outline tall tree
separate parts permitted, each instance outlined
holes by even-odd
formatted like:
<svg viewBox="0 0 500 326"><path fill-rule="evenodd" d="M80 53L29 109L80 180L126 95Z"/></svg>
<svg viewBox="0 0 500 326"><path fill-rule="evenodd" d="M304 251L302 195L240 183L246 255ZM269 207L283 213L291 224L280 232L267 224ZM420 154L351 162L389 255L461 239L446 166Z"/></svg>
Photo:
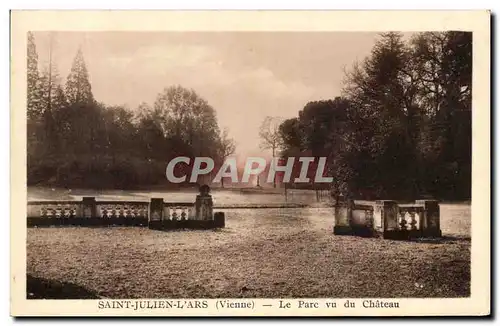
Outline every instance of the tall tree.
<svg viewBox="0 0 500 326"><path fill-rule="evenodd" d="M305 132L301 130L301 124L299 118L292 118L284 120L280 125L279 130L280 136L282 141L281 142L280 151L283 158L296 156L300 153L301 149L305 147L304 142L304 134Z"/></svg>
<svg viewBox="0 0 500 326"><path fill-rule="evenodd" d="M136 111L136 115L133 119L136 130L140 133L140 138L138 140L137 152L142 154L145 159L150 160L168 160L168 150L171 149L167 147L164 128L163 127L161 112L157 110L153 110L147 103L141 103ZM157 150L160 148L164 150Z"/></svg>
<svg viewBox="0 0 500 326"><path fill-rule="evenodd" d="M425 160L425 174L423 170L420 177L425 180L428 191L444 197L451 197L470 198L471 158L471 144L472 140L471 127L472 120L471 105L472 79L472 32L463 32L450 31L446 32L429 32L417 34L411 41L414 59L417 63L416 71L420 89L420 103L426 114L426 122L423 126L419 141L419 148Z"/></svg>
<svg viewBox="0 0 500 326"><path fill-rule="evenodd" d="M153 107L152 114L156 116L156 121L159 122L162 128L167 147L164 149L172 155L181 155L190 157L201 156L206 156L216 158L219 153L220 143L220 130L217 121L216 112L212 106L192 89L188 89L178 85L176 86L167 87L158 95ZM208 182L207 176L202 176L204 182Z"/></svg>
<svg viewBox="0 0 500 326"><path fill-rule="evenodd" d="M272 158L275 159L277 155L277 151L280 146L282 141L280 131L280 125L283 119L279 117L267 116L262 122L259 130L259 134L261 141L260 145L261 149L270 149L272 153ZM273 187L276 188L276 175L273 181Z"/></svg>
<svg viewBox="0 0 500 326"><path fill-rule="evenodd" d="M368 191L379 196L412 196L419 191L418 179L415 172L417 159L414 143L415 135L420 116L416 102L416 84L410 69L412 64L408 49L400 33L391 32L382 34L372 50L371 55L361 64L355 66L347 76L344 94L352 104L349 115L352 125L349 137L352 143L356 144L346 156L348 160L347 166L352 167L353 174L349 176L350 188L356 192L363 191Z"/></svg>
<svg viewBox="0 0 500 326"><path fill-rule="evenodd" d="M184 143L188 154L195 156L215 156L217 149L216 145L219 137L219 128L216 117L216 113L213 107L193 90L187 89L180 86L172 86L165 89L158 95L153 107L153 111L158 117L162 125L165 137Z"/></svg>
<svg viewBox="0 0 500 326"><path fill-rule="evenodd" d="M66 95L67 99L70 104L86 104L93 103L94 99L90 82L89 78L89 74L86 66L81 48L79 48L75 57L69 74L67 78L66 85Z"/></svg>
<svg viewBox="0 0 500 326"><path fill-rule="evenodd" d="M308 102L298 114L298 118L294 118L286 120L280 125L280 133L282 142L280 148L282 158L295 157L304 155L316 157L326 157L327 161L328 175L334 176L334 182L341 180L345 177L345 172L340 170L339 166L342 155L342 150L348 143L346 128L349 103L345 98L337 97L333 100L326 100ZM296 166L293 176L297 178L300 171L300 166ZM310 165L312 174L315 173L314 166L316 162Z"/></svg>
<svg viewBox="0 0 500 326"><path fill-rule="evenodd" d="M59 94L59 98L57 98L57 92L61 91L64 92L60 83L60 78L59 73L57 68L54 64L49 61L48 65L42 69L39 80L41 92L41 102L44 112L48 111L53 112L58 109L64 103L55 103L61 100L61 94Z"/></svg>
<svg viewBox="0 0 500 326"><path fill-rule="evenodd" d="M222 132L220 136L219 152L218 155L217 159L220 160L220 165L222 165L225 159L229 157L230 155L234 154L236 147L235 141L231 138L229 137L229 133L227 128L225 128ZM224 188L224 178L221 178L221 187Z"/></svg>
<svg viewBox="0 0 500 326"><path fill-rule="evenodd" d="M28 32L27 37L27 112L28 118L32 118L39 117L43 111L41 103L41 99L40 80L38 66L38 54L36 48L35 40L34 36L32 32Z"/></svg>

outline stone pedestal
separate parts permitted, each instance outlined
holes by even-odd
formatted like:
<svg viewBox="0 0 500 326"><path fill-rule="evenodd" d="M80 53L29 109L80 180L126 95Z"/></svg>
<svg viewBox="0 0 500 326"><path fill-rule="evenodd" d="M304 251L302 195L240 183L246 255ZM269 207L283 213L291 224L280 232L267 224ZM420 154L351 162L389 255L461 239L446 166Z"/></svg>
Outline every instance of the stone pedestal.
<svg viewBox="0 0 500 326"><path fill-rule="evenodd" d="M200 194L196 196L195 209L195 215L197 220L214 220L213 211L213 202L212 197L209 193L210 189L208 185L204 185L200 187Z"/></svg>
<svg viewBox="0 0 500 326"><path fill-rule="evenodd" d="M220 228L224 228L225 226L225 216L224 212L216 212L214 215L214 221L215 227Z"/></svg>
<svg viewBox="0 0 500 326"><path fill-rule="evenodd" d="M436 200L417 200L415 204L423 205L423 213L420 220L420 227L422 236L427 237L441 237L442 233L440 227L440 211L439 202Z"/></svg>
<svg viewBox="0 0 500 326"><path fill-rule="evenodd" d="M352 213L353 201L351 200L340 197L336 201L334 214L335 214L334 234L339 235L350 235L353 233L352 224Z"/></svg>
<svg viewBox="0 0 500 326"><path fill-rule="evenodd" d="M377 232L381 232L385 238L393 238L393 235L399 232L398 217L398 213L399 211L397 202L392 200L378 200L375 204L376 211L375 218L375 223L374 227Z"/></svg>
<svg viewBox="0 0 500 326"><path fill-rule="evenodd" d="M163 217L163 213L164 207L163 198L152 198L149 205L148 218L148 224L149 228L157 228L161 227L161 225Z"/></svg>
<svg viewBox="0 0 500 326"><path fill-rule="evenodd" d="M96 218L97 216L97 207L95 197L83 197L82 200L82 217L87 218Z"/></svg>

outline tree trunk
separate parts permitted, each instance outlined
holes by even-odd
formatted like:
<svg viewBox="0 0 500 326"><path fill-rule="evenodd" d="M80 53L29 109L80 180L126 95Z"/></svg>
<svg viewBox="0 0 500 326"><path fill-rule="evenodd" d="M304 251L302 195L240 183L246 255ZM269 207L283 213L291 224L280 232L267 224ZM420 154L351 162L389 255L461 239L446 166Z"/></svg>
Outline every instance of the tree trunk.
<svg viewBox="0 0 500 326"><path fill-rule="evenodd" d="M276 172L273 177L273 188L276 188ZM272 149L272 157L274 161L275 155L275 146L273 146Z"/></svg>

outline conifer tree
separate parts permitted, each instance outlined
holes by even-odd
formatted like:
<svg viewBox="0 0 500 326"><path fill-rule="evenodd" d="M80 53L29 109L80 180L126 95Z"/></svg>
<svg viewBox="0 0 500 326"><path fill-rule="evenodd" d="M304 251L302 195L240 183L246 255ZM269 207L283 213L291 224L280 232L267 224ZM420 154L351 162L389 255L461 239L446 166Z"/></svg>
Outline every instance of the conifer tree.
<svg viewBox="0 0 500 326"><path fill-rule="evenodd" d="M34 118L41 115L42 110L41 103L41 99L40 80L38 68L38 56L34 36L31 32L28 32L27 55L27 113L29 118Z"/></svg>
<svg viewBox="0 0 500 326"><path fill-rule="evenodd" d="M94 100L89 79L89 76L84 59L82 50L78 49L77 53L74 59L72 67L67 79L66 84L66 97L70 105L71 104L89 104L94 102Z"/></svg>

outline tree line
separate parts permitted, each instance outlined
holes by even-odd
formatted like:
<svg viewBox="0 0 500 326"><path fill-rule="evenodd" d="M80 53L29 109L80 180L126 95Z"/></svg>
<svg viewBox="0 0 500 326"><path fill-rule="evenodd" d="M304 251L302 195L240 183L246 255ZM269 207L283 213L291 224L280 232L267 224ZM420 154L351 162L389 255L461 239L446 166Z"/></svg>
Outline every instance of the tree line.
<svg viewBox="0 0 500 326"><path fill-rule="evenodd" d="M328 175L334 177L332 188L335 193L370 199L413 199L428 196L444 199L471 199L471 153L472 131L471 127L472 109L472 33L450 31L418 33L406 41L400 32L381 33L369 56L346 72L341 96L331 99L308 102L295 118L284 120L275 132L279 140L279 155L283 158L303 155L328 156ZM269 132L269 128L263 122L263 128ZM275 146L264 140L269 147Z"/></svg>
<svg viewBox="0 0 500 326"><path fill-rule="evenodd" d="M421 32L405 41L400 33L382 33L369 56L346 71L342 93L337 98L308 102L296 117L277 122L269 117L264 121L260 131L264 147L281 157L302 156L327 157L328 176L333 176L333 192L365 198L412 199L426 195L445 199L470 199L471 188L472 32ZM27 149L28 185L123 189L165 183L165 164L176 156L210 156L220 165L235 149L234 141L218 125L214 108L194 91L180 86L165 87L152 105L143 103L133 110L119 106L109 106L96 100L93 95L89 75L82 52L78 49L64 86L52 57L52 43L49 48L48 65L39 68L37 51L33 34L29 33L27 51Z"/></svg>
<svg viewBox="0 0 500 326"><path fill-rule="evenodd" d="M119 106L109 106L96 100L93 95L89 75L81 48L77 51L64 86L52 57L52 35L49 50L48 65L40 69L34 35L28 32L27 55L27 185L70 187L113 188L127 189L147 185L166 184L165 168L168 161L177 156L210 156L219 164L235 151L235 143L228 135L227 130L220 130L214 108L194 91L177 85L164 88L152 105L144 103L134 110Z"/></svg>

